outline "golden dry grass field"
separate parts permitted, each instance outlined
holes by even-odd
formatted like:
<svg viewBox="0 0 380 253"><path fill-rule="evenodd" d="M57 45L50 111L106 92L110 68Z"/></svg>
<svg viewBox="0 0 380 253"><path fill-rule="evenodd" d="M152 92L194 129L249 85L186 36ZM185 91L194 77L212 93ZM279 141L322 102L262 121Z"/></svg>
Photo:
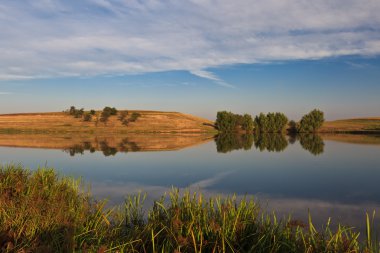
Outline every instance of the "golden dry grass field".
<svg viewBox="0 0 380 253"><path fill-rule="evenodd" d="M213 126L213 122L209 120L189 115L176 112L142 111L136 111L128 110L129 115L135 112L141 115L135 122L131 122L124 126L119 119L118 115L110 117L108 122L104 123L99 121L100 115L99 110L90 122L86 122L81 118L76 118L66 113L61 112L55 113L39 113L17 114L6 114L0 115L0 132L5 133L109 133L137 133L141 132L156 133L197 133L216 132Z"/></svg>
<svg viewBox="0 0 380 253"><path fill-rule="evenodd" d="M369 118L364 118L346 119L342 120L330 121L325 122L319 132L325 133L332 132L348 132L346 133L355 132L364 132L362 133L380 132L380 117L367 117Z"/></svg>

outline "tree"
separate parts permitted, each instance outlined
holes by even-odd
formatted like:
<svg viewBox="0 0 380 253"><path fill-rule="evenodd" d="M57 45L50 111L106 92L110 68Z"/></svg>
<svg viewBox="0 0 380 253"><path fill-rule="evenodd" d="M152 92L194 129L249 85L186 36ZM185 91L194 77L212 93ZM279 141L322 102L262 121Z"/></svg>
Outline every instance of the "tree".
<svg viewBox="0 0 380 253"><path fill-rule="evenodd" d="M242 118L242 122L241 126L243 130L245 130L248 134L248 132L252 132L254 127L254 123L251 115L247 114L244 114Z"/></svg>
<svg viewBox="0 0 380 253"><path fill-rule="evenodd" d="M233 113L225 111L221 111L217 113L216 126L220 132L231 132L235 130L236 124L236 118Z"/></svg>
<svg viewBox="0 0 380 253"><path fill-rule="evenodd" d="M267 117L264 113L260 113L260 115L255 117L254 124L256 132L262 132L264 133L268 131L268 126Z"/></svg>
<svg viewBox="0 0 380 253"><path fill-rule="evenodd" d="M323 125L324 121L324 113L321 111L317 109L315 109L303 116L299 124L298 131L298 132L305 133L312 133L317 132L318 129Z"/></svg>
<svg viewBox="0 0 380 253"><path fill-rule="evenodd" d="M275 118L275 123L274 121L275 127L274 126L275 130L274 132L279 133L284 132L286 128L288 122L288 118L285 115L285 114L278 112L276 112L274 116Z"/></svg>
<svg viewBox="0 0 380 253"><path fill-rule="evenodd" d="M235 119L235 130L239 130L240 126L242 129L242 125L244 124L244 116L237 114L232 114Z"/></svg>
<svg viewBox="0 0 380 253"><path fill-rule="evenodd" d="M278 112L274 113L269 113L266 115L262 113L260 113L260 115L255 117L255 126L256 132L261 133L280 133L284 131L288 121L287 117L282 113Z"/></svg>
<svg viewBox="0 0 380 253"><path fill-rule="evenodd" d="M96 113L96 111L92 109L91 111L90 109L90 113L93 117Z"/></svg>
<svg viewBox="0 0 380 253"><path fill-rule="evenodd" d="M217 114L216 124L216 128L220 131L219 132L225 133L234 132L239 132L243 130L248 133L248 132L252 132L254 125L254 123L251 115L247 114L242 115L238 114L235 114L231 112L223 111L219 111Z"/></svg>
<svg viewBox="0 0 380 253"><path fill-rule="evenodd" d="M276 129L276 121L275 114L273 113L268 113L266 117L267 117L267 131L265 132L269 133L272 133L277 132Z"/></svg>

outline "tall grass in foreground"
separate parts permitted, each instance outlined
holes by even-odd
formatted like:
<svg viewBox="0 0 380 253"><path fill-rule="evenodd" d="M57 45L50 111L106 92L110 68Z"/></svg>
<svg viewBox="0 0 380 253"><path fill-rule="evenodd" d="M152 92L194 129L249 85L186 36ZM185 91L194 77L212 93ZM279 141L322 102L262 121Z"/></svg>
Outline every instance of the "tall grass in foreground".
<svg viewBox="0 0 380 253"><path fill-rule="evenodd" d="M141 194L127 197L125 205L110 209L105 207L105 201L96 201L84 190L80 181L58 176L53 169L42 169L32 172L19 166L12 165L0 166L0 248L2 252L197 252L347 252L379 252L379 243L373 236L373 217L367 216L367 239L359 239L359 234L352 229L340 226L335 230L331 230L329 220L324 230L317 231L310 218L306 225L298 221L290 219L278 219L275 215L262 213L256 203L251 199L238 200L234 197L224 198L215 197L207 199L201 194L192 194L188 192L181 194L175 189L159 200L145 213L142 207L145 196Z"/></svg>

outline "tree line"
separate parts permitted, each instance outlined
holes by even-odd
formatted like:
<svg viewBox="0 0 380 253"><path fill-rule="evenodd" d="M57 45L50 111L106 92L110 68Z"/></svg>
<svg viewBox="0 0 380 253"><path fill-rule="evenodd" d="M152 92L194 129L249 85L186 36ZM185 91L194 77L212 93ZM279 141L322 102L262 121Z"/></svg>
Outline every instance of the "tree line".
<svg viewBox="0 0 380 253"><path fill-rule="evenodd" d="M98 113L95 110L85 111L84 108L79 109L74 106L72 106L65 112L67 113L75 118L81 118L82 120L86 122L93 122L95 117L95 124L97 125L99 121L105 124L106 125L109 120L111 116L118 116L118 120L124 125L128 125L131 122L135 122L141 115L140 113L136 112L132 112L130 115L128 111L118 111L115 107L111 107L107 106L103 108L103 110Z"/></svg>
<svg viewBox="0 0 380 253"><path fill-rule="evenodd" d="M288 130L289 132L308 133L313 133L318 131L321 127L324 121L324 113L317 109L315 109L304 115L299 122L289 121L285 114L280 112L272 113L271 112L267 114L261 113L253 119L251 115L247 114L242 115L220 110L217 114L216 127L221 133L238 132L242 132L249 133L254 131L257 133L282 133Z"/></svg>

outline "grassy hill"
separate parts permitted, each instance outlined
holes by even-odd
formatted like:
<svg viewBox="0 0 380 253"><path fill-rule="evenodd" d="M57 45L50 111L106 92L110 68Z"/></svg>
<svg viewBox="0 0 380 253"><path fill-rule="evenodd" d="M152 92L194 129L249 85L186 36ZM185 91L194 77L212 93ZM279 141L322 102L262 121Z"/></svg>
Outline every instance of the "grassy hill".
<svg viewBox="0 0 380 253"><path fill-rule="evenodd" d="M342 132L349 133L371 133L380 132L380 117L371 117L367 118L363 118L347 119L342 120L330 121L325 122L320 130L320 132L325 133Z"/></svg>
<svg viewBox="0 0 380 253"><path fill-rule="evenodd" d="M196 133L215 132L212 121L202 118L176 112L144 111L128 110L129 115L135 112L141 114L135 122L130 122L124 126L117 116L111 116L106 123L99 121L100 111L97 111L95 115L90 122L86 122L81 118L74 118L73 116L63 112L53 113L40 113L6 114L0 115L0 132L5 133L73 133L77 132L86 133L128 133L132 132L137 133L141 132L156 133Z"/></svg>
<svg viewBox="0 0 380 253"><path fill-rule="evenodd" d="M128 110L129 116L135 112L140 114L136 121L127 123L129 124L124 126L119 118L121 111L116 116L111 116L106 123L99 121L101 112L97 111L90 122L86 122L81 118L76 118L64 112L48 113L34 113L4 114L0 115L0 133L98 133L96 134L111 133L218 133L213 126L215 123L209 120L191 115L175 112ZM324 133L380 133L380 117L369 117L365 118L345 119L325 122L319 132Z"/></svg>

